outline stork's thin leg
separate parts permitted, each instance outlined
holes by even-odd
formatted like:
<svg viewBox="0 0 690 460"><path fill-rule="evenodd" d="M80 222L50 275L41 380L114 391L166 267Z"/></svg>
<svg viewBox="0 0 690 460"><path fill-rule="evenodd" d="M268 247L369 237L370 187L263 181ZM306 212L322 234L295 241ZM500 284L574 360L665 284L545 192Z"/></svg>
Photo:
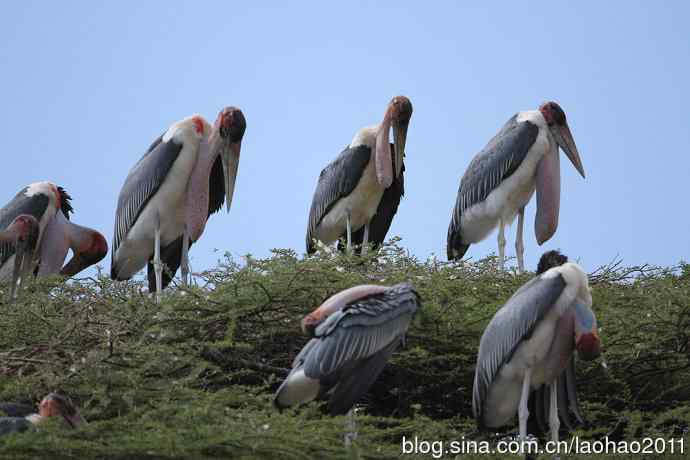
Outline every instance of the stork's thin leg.
<svg viewBox="0 0 690 460"><path fill-rule="evenodd" d="M558 393L558 388L555 380L550 386L550 410L549 425L551 432L551 439L553 442L553 446L557 445L559 438L559 433L560 423L558 413L557 401ZM556 456L553 458L557 459L560 457Z"/></svg>
<svg viewBox="0 0 690 460"><path fill-rule="evenodd" d="M162 262L160 256L161 235L160 234L160 217L156 216L155 229L154 254L154 261L153 261L155 273L156 283L156 290L155 297L156 303L160 303L160 299L162 288Z"/></svg>
<svg viewBox="0 0 690 460"><path fill-rule="evenodd" d="M518 264L518 273L522 273L524 270L524 248L523 237L524 215L524 207L519 210L518 215L518 221L515 246Z"/></svg>
<svg viewBox="0 0 690 460"><path fill-rule="evenodd" d="M499 220L498 242L499 256L498 254L499 259L498 264L499 262L499 269L504 271L505 252L505 248L506 242L504 234L504 224L502 219Z"/></svg>
<svg viewBox="0 0 690 460"><path fill-rule="evenodd" d="M364 227L363 238L362 244L361 253L365 255L368 250L369 238L369 234L370 222L366 223Z"/></svg>
<svg viewBox="0 0 690 460"><path fill-rule="evenodd" d="M344 438L345 447L350 448L353 441L356 440L358 435L355 417L355 409L353 408L347 413L346 428L346 432Z"/></svg>
<svg viewBox="0 0 690 460"><path fill-rule="evenodd" d="M527 437L527 422L529 414L528 407L528 402L531 384L531 375L532 371L530 367L525 372L518 412L519 420L519 429L521 448L523 451Z"/></svg>
<svg viewBox="0 0 690 460"><path fill-rule="evenodd" d="M188 235L187 224L185 224L183 236L182 250L181 263L181 272L182 282L184 286L189 286L189 260L188 256L189 244L189 239Z"/></svg>
<svg viewBox="0 0 690 460"><path fill-rule="evenodd" d="M348 213L346 218L346 222L347 246L347 252L351 254L352 248L352 233L351 226L350 213Z"/></svg>

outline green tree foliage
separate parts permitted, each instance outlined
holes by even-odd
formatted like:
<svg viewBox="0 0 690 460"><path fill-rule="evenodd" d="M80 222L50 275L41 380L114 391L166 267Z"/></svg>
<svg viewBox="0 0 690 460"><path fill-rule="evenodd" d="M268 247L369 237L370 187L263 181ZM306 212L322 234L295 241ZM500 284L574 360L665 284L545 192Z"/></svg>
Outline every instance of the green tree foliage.
<svg viewBox="0 0 690 460"><path fill-rule="evenodd" d="M145 293L141 282L114 283L102 276L65 283L57 279L35 280L14 304L0 303L0 400L35 402L50 391L63 390L78 404L89 424L73 432L53 420L36 431L0 438L0 458L92 459L233 458L329 459L334 458L399 458L402 436L430 440L495 439L502 435L477 433L471 415L471 392L479 336L494 313L531 274L517 275L497 271L494 258L462 264L418 260L394 244L365 257L322 254L307 260L288 250L276 250L269 259L243 258L241 264L227 257L217 268L201 274L193 288L172 287L159 306ZM589 425L574 433L588 439L634 440L647 436L684 437L687 450L690 443L690 266L685 264L669 269L646 267L623 268L615 264L591 274L594 303L604 348L604 360L578 364L579 393ZM272 395L307 338L300 333L300 319L334 293L360 283L391 284L411 280L422 297L423 307L410 329L405 348L397 352L357 411L358 439L350 451L343 446L344 418L323 416L319 403L280 413L271 406ZM0 295L6 299L6 285Z"/></svg>

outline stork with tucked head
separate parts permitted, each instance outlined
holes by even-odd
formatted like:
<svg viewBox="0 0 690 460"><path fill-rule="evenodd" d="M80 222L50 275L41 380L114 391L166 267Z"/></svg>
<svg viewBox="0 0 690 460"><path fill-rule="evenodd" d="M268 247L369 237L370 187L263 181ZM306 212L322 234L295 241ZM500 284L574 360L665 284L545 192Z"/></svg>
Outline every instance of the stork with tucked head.
<svg viewBox="0 0 690 460"><path fill-rule="evenodd" d="M473 413L480 428L496 428L509 424L517 412L519 419L519 429L521 442L527 438L528 403L531 393L536 401L537 412L536 417L542 421L548 416L552 440L557 442L560 424L559 412L563 420L569 420L566 411L570 408L578 419L582 421L577 402L573 355L576 350L580 359L591 360L600 355L600 344L596 318L592 310L592 299L586 275L580 266L551 252L542 257L541 269L546 270L522 286L494 316L481 336L473 388Z"/></svg>
<svg viewBox="0 0 690 460"><path fill-rule="evenodd" d="M342 237L346 238L347 249L352 250L353 242L365 249L370 242L377 246L383 242L404 192L403 179L404 167L403 160L409 123L412 113L412 105L409 99L403 96L397 96L390 101L382 122L376 125L360 129L351 142L336 159L323 169L319 177L310 210L306 239L306 249L310 254L316 251L316 240L328 245ZM393 143L388 142L391 127L393 132Z"/></svg>
<svg viewBox="0 0 690 460"><path fill-rule="evenodd" d="M10 230L9 226L20 216L29 216L34 219L28 225L38 225L38 233L34 253L28 258L23 254L14 254L18 245L8 243L0 244L0 279L8 279L13 266L17 265L23 255L25 265L22 274L32 273L36 267L38 276L45 276L59 273L66 276L72 276L103 259L107 253L108 247L103 235L92 229L72 223L69 216L73 211L70 195L62 188L50 182L36 182L25 187L8 203L0 211L0 229ZM70 249L74 255L67 264L62 266Z"/></svg>
<svg viewBox="0 0 690 460"><path fill-rule="evenodd" d="M328 410L331 415L339 415L347 413L362 395L366 393L381 373L387 361L403 340L412 318L420 305L419 296L408 282L389 287L372 285L362 285L347 289L331 297L302 320L302 330L312 338L294 359L291 372L275 394L274 403L279 409L306 403L317 398L328 398Z"/></svg>
<svg viewBox="0 0 690 460"><path fill-rule="evenodd" d="M240 155L241 143L246 127L246 122L242 111L234 107L227 107L220 112L213 127L200 115L194 115L175 123L157 138L130 172L120 193L116 214L112 254L111 277L116 280L127 280L148 264L149 291L156 292L157 301L161 290L168 285L178 268L182 265L182 280L186 285L189 271L188 247L200 238L210 215L220 209L224 201L229 212L233 196ZM169 271L163 272L164 263Z"/></svg>
<svg viewBox="0 0 690 460"><path fill-rule="evenodd" d="M524 245L523 241L524 209L536 189L537 199L537 213L535 217L535 235L540 245L551 238L557 229L560 203L560 168L558 150L560 146L583 178L585 174L579 154L562 108L555 102L546 102L535 111L520 112L514 115L471 162L462 178L447 235L447 254L449 260L460 259L472 243L476 243L486 238L491 231L498 226L499 265L503 269L505 253L504 227L518 217L516 248L519 272L524 270Z"/></svg>

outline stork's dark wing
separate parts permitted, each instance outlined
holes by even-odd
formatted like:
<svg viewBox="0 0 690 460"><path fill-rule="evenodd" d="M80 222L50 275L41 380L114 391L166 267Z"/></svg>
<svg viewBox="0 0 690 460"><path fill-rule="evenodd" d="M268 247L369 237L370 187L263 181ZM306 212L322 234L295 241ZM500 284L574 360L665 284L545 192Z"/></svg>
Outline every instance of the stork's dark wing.
<svg viewBox="0 0 690 460"><path fill-rule="evenodd" d="M208 216L220 210L225 201L225 190L222 160L220 155L218 155L214 163L210 174L209 187L209 205Z"/></svg>
<svg viewBox="0 0 690 460"><path fill-rule="evenodd" d="M0 411L7 416L12 417L24 417L31 414L35 412L36 408L32 405L19 403L7 402L0 402Z"/></svg>
<svg viewBox="0 0 690 460"><path fill-rule="evenodd" d="M555 303L565 288L566 284L561 274L554 276L538 276L529 281L519 289L493 317L483 334L480 343L473 387L473 413L480 427L483 426L483 408L490 387L502 365L510 360L515 350L522 340L530 336L535 326L542 319Z"/></svg>
<svg viewBox="0 0 690 460"><path fill-rule="evenodd" d="M0 209L0 230L6 229L19 215L26 214L33 216L40 222L50 202L49 197L41 193L37 193L32 196L26 196L27 187L25 187L8 203L4 207ZM9 242L3 243L0 242L0 267L15 253L14 243Z"/></svg>
<svg viewBox="0 0 690 460"><path fill-rule="evenodd" d="M0 417L0 437L15 433L22 432L27 430L33 425L26 418L22 417Z"/></svg>
<svg viewBox="0 0 690 460"><path fill-rule="evenodd" d="M566 427L569 431L573 431L577 426L585 423L578 400L576 389L575 360L574 356L572 356L567 367L563 371L557 380L557 402L559 417L562 426ZM550 385L546 384L531 392L529 402L529 410L528 429L531 434L542 435L549 433L550 391Z"/></svg>
<svg viewBox="0 0 690 460"><path fill-rule="evenodd" d="M308 253L313 253L315 249L313 239L317 227L323 218L338 201L352 192L358 183L371 157L371 147L363 146L348 147L331 163L323 169L319 177L311 206L306 237L306 247Z"/></svg>
<svg viewBox="0 0 690 460"><path fill-rule="evenodd" d="M333 389L329 399L328 410L331 415L342 415L347 413L354 405L371 387L383 370L390 357L400 344L402 337L398 337L387 346L368 358L359 361L355 361L351 369L342 373L343 377L339 380Z"/></svg>
<svg viewBox="0 0 690 460"><path fill-rule="evenodd" d="M370 223L368 242L375 248L379 247L385 240L388 231L397 212L401 200L404 195L404 176L405 166L403 161L400 177L394 177L392 184L385 190L379 203L377 210ZM352 234L353 245L358 246L362 245L364 233L364 229L363 227ZM395 163L394 144L390 144L393 161ZM344 245L339 244L339 249L345 250ZM360 247L355 250L360 253ZM395 171L395 164L393 165L393 171Z"/></svg>
<svg viewBox="0 0 690 460"><path fill-rule="evenodd" d="M114 233L112 248L112 276L116 273L116 265L115 256L120 245L151 197L155 194L165 179L181 150L183 145L176 143L173 139L163 143L161 135L153 143L144 155L135 165L128 174L119 196L116 213Z"/></svg>
<svg viewBox="0 0 690 460"><path fill-rule="evenodd" d="M305 373L309 378L330 379L346 366L358 361L366 359L379 352L406 333L411 320L420 305L419 297L409 283L403 283L394 286L379 294L373 295L352 303L332 315L315 329L315 334L319 341L306 358L304 366Z"/></svg>
<svg viewBox="0 0 690 460"><path fill-rule="evenodd" d="M449 259L461 258L468 246L462 244L461 216L465 210L482 201L504 180L512 175L523 161L538 135L538 127L529 121L518 122L516 113L489 142L483 150L473 158L461 180L451 221L449 226L447 242Z"/></svg>

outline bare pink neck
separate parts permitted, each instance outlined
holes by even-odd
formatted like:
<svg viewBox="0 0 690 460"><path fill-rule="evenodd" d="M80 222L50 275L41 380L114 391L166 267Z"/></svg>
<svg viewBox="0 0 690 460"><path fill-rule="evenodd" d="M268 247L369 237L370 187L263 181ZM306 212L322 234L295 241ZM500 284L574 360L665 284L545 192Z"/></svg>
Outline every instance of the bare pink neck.
<svg viewBox="0 0 690 460"><path fill-rule="evenodd" d="M209 181L210 175L216 156L215 152L207 140L201 140L199 152L195 166L190 177L187 191L186 204L186 219L188 226L189 235L194 242L203 234L208 215L209 197Z"/></svg>

